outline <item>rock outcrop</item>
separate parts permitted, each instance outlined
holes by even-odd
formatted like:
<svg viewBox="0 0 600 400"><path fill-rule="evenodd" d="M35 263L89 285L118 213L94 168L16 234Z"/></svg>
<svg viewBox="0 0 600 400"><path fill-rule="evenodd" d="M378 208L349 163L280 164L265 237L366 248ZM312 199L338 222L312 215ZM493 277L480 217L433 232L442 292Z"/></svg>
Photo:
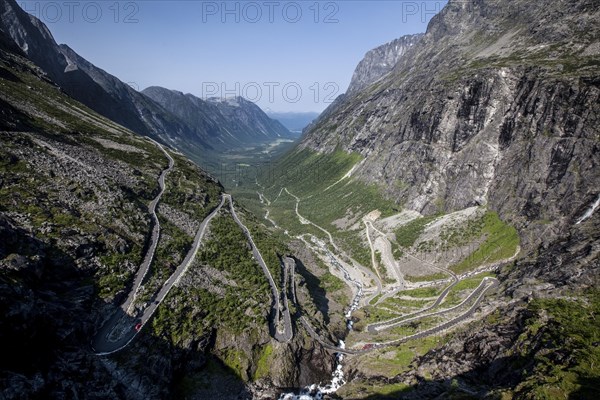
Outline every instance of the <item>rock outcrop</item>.
<svg viewBox="0 0 600 400"><path fill-rule="evenodd" d="M444 213L481 205L498 212L503 219L518 228L522 249L516 261L503 269L499 277L502 284L497 296L484 302L480 312L488 317L454 333L448 343L413 361L409 371L392 378L375 377L360 366L348 371L359 387L399 384L415 389L367 398L453 398L453 393L482 398L500 398L505 391L516 398L556 397L593 398L597 393L596 356L581 357L577 354L596 354L598 327L588 329L588 318L598 312L599 242L599 213L591 212L598 199L600 184L600 52L597 1L514 1L509 5L492 0L452 1L430 21L426 34L400 57L392 71L372 83L339 97L306 131L299 147L330 154L339 149L360 154L364 158L352 172L352 178L376 184L400 206L426 214ZM552 385L549 376L560 376L556 393L547 391Z"/></svg>
<svg viewBox="0 0 600 400"><path fill-rule="evenodd" d="M60 86L67 94L104 116L142 135L150 136L161 141L169 142L169 138L185 140L187 145L197 151L205 151L210 148L205 137L193 137L192 132L172 115L125 83L84 59L66 45L58 45L49 30L39 19L26 13L12 0L1 0L0 5L0 27L38 67L48 74L48 78Z"/></svg>
<svg viewBox="0 0 600 400"><path fill-rule="evenodd" d="M329 152L341 147L347 151L360 153L366 159L353 175L369 182L379 182L399 205L428 214L486 204L519 227L534 220L570 220L594 199L600 185L598 139L600 135L598 128L600 90L598 86L598 12L593 1L571 2L518 2L514 8L493 1L451 2L432 20L425 35L400 58L393 71L363 90L349 92L330 107L306 132L300 145L322 152Z"/></svg>
<svg viewBox="0 0 600 400"><path fill-rule="evenodd" d="M61 398L134 399L195 398L235 399L249 395L248 380L256 378L272 389L274 385L297 386L318 375L328 376L332 363L319 344L306 343L300 333L288 344L273 343L277 363L270 365L268 324L269 292L263 273L253 259L242 231L237 232L237 243L232 238L237 227L232 219L209 246L216 254L231 257L219 263L207 256L186 273L207 276L202 268L224 278L217 295L194 285L181 285L170 292L152 320L128 347L110 357L95 354L90 344L105 320L121 311L119 307L131 289L132 279L144 258L153 229L148 207L159 191L158 180L170 161L157 144L104 117L66 95L4 32L0 32L0 269L0 340L4 356L0 360L0 397L4 399ZM174 161L173 169L165 176L166 189L158 208L161 230L152 266L144 281L140 303L150 301L186 255L201 222L219 202L224 188L215 180L175 150L167 149ZM261 373L256 372L262 355L264 359ZM236 361L244 354L244 363ZM228 244L228 251L218 252Z"/></svg>
<svg viewBox="0 0 600 400"><path fill-rule="evenodd" d="M392 71L398 62L410 48L419 42L424 34L416 34L414 35L407 35L392 41L369 51L366 54L357 66L353 74L347 93L354 93L359 91L376 82L387 74Z"/></svg>

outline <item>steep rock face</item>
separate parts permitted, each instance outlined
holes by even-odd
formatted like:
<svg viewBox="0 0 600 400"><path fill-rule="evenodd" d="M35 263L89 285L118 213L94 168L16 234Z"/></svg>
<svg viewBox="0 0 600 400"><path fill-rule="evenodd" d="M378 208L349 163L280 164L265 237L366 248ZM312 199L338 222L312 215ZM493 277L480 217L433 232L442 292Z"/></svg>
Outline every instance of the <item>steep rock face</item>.
<svg viewBox="0 0 600 400"><path fill-rule="evenodd" d="M7 0L0 2L0 20L3 30L32 61L52 75L59 75L64 72L67 65L66 60L61 56L56 44L52 35L45 25L36 18L26 13L18 6L16 2Z"/></svg>
<svg viewBox="0 0 600 400"><path fill-rule="evenodd" d="M600 185L600 80L600 54L597 1L513 2L509 5L488 0L470 1L451 1L431 22L424 37L400 59L393 71L367 88L341 97L307 130L300 147L328 153L340 148L359 153L366 159L356 167L351 176L377 184L402 206L429 214L456 210L479 204L496 211L519 230L521 250L516 261L502 269L498 277L501 284L496 296L490 296L479 306L479 316L466 327L458 328L445 344L414 360L408 371L389 379L360 366L349 368L349 376L365 387L400 383L416 389L368 398L455 398L463 388L468 397L489 398L540 398L546 397L597 398L597 327L588 324L598 312L599 236L600 215L590 207L597 204Z"/></svg>
<svg viewBox="0 0 600 400"><path fill-rule="evenodd" d="M513 9L491 1L451 2L431 22L427 32L420 41L406 52L393 71L375 84L355 93L349 93L322 116L306 133L301 146L328 153L338 146L362 154L366 159L354 174L361 179L381 183L389 195L406 207L427 213L460 209L477 204L488 204L518 226L536 220L569 218L595 198L600 179L596 172L599 162L599 141L600 89L597 81L600 51L597 41L598 28L595 22L599 16L593 1L517 3Z"/></svg>
<svg viewBox="0 0 600 400"><path fill-rule="evenodd" d="M291 133L279 122L270 118L257 106L253 103L240 97L226 99L220 98L209 98L208 102L215 107L221 117L225 120L230 122L231 128L235 131L234 135L241 141L259 141L277 138L291 137ZM189 94L187 96L198 105L200 100Z"/></svg>
<svg viewBox="0 0 600 400"><path fill-rule="evenodd" d="M151 136L168 143L172 143L179 146L189 145L193 151L203 151L210 150L206 134L199 135L188 127L169 112L117 78L92 64L79 55L67 45L62 44L58 46L68 63L67 71L79 71L89 77L102 92L99 98L85 86L80 85L72 90L67 90L68 94L111 119L141 134ZM74 83L69 78L66 83L69 89Z"/></svg>
<svg viewBox="0 0 600 400"><path fill-rule="evenodd" d="M393 70L395 66L404 54L422 38L423 34L417 34L413 35L406 35L369 51L356 67L350 84L347 93L353 93L361 90L374 83Z"/></svg>
<svg viewBox="0 0 600 400"><path fill-rule="evenodd" d="M207 135L212 146L221 150L246 144L256 143L274 139L291 137L291 133L277 121L271 119L255 104L240 97L229 99L210 99L206 101L190 94L184 94L180 92L159 87L150 87L143 90L142 93L174 114L198 135Z"/></svg>

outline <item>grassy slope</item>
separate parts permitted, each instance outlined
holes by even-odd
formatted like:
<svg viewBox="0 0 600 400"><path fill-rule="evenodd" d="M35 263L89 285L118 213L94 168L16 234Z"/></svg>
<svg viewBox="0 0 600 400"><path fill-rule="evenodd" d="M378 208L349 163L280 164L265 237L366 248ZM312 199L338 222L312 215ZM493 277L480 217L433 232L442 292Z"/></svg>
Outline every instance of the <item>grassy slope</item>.
<svg viewBox="0 0 600 400"><path fill-rule="evenodd" d="M291 235L310 233L325 240L326 235L316 227L300 223L295 212L296 200L281 189L286 188L301 199L299 210L300 214L333 234L339 244L353 257L366 266L370 266L370 252L366 242L359 237L362 227L355 231L341 230L331 223L345 217L353 216L357 221L368 212L378 209L385 215L389 215L398 210L394 203L384 198L375 185L368 185L353 179L346 179L331 187L362 159L358 154L350 154L340 151L329 154L322 154L306 149L299 151L293 151L289 153L273 166L262 171L257 181L265 188L264 194L272 203L268 208L272 219ZM264 215L264 205L259 204L256 191L263 191L257 185L237 191L238 199L258 215Z"/></svg>
<svg viewBox="0 0 600 400"><path fill-rule="evenodd" d="M0 197L0 215L31 234L43 247L8 249L12 254L0 256L1 265L24 263L38 266L45 272L40 283L30 269L0 268L0 286L27 293L27 299L39 302L42 316L13 314L3 325L3 333L15 339L10 344L20 351L22 363L39 376L51 375L48 385L64 379L59 369L49 374L47 368L54 368L54 357L68 346L70 350L81 348L88 354L89 336L98 319L96 305L104 306L125 290L142 258L150 226L147 205L158 193L157 177L167 165L167 158L156 145L102 117L61 93L58 88L39 78L37 70L26 61L3 54L0 58ZM268 284L247 248L247 241L231 218L219 217L212 224L213 238L198 256L202 262L228 274L236 286L225 287L223 298L203 289L174 288L157 314L154 334L162 337L149 339L146 330L136 344L150 340L157 345L150 354L178 363L170 353L161 353L163 339L177 346L170 348L176 353L203 339L203 335L214 330L246 335L243 341L255 347L246 357L235 347L219 354L223 364L211 362L200 372L197 364L188 368L191 380L184 380L185 392L192 394L207 376L230 374L229 365L239 377L245 378L248 363L256 364L255 378L268 376L269 348L262 346L267 329L266 318L270 302ZM166 178L167 189L161 202L199 222L203 219L218 202L222 188L183 157L172 153L177 166ZM163 230L150 279L163 282L189 247L192 238L162 216L158 208ZM124 351L113 358L125 373L134 372L144 381L153 381L152 369L143 364L128 368L138 358ZM53 304L40 302L38 293L55 279L57 283L51 289L62 301ZM80 365L81 374L105 382L111 379L100 370L88 371L87 361ZM25 299L4 297L1 305L19 310ZM70 157L70 161L36 142L37 138ZM135 152L106 147L100 142L131 146ZM78 254L78 242L90 247L92 256ZM76 333L56 338L55 330L68 328ZM37 343L28 327L46 332ZM260 238L259 245L271 246L267 239ZM8 369L20 372L11 360ZM69 305L68 311L60 309L62 302ZM44 358L44 366L38 366L39 357ZM67 303L74 294L79 296L71 303ZM76 161L91 166L87 170Z"/></svg>
<svg viewBox="0 0 600 400"><path fill-rule="evenodd" d="M191 280L177 288L167 297L165 305L160 307L152 323L154 335L165 338L176 346L183 346L187 343L210 335L217 329L219 337L236 338L232 343L217 346L213 353L227 368L229 372L224 370L212 371L206 368L205 377L214 374L220 375L233 373L238 378L246 381L263 378L271 372L265 362L270 356L268 348L260 345L254 351L248 351L246 347L252 347L268 340L267 322L271 302L267 280L253 257L246 238L233 219L228 211L222 210L219 215L211 222L209 238L203 243L193 268L190 272ZM203 267L209 267L221 273L232 285L209 277L209 283L198 278L204 276ZM182 297L189 300L182 302Z"/></svg>
<svg viewBox="0 0 600 400"><path fill-rule="evenodd" d="M595 398L598 393L598 385L600 381L600 355L598 321L600 314L600 292L592 289L576 300L554 299L536 299L528 306L532 316L527 320L525 332L521 335L514 347L514 353L523 364L514 367L524 367L524 379L515 389L516 393L522 395L526 393L535 398Z"/></svg>
<svg viewBox="0 0 600 400"><path fill-rule="evenodd" d="M154 197L158 189L157 178L161 170L167 166L167 159L157 146L140 138L124 128L100 116L63 94L56 88L25 71L11 69L16 79L2 79L2 98L10 103L32 111L27 121L35 135L75 146L82 146L96 153L101 157L123 163L134 170L134 175L139 176L139 185L134 188L123 201L129 201L143 212L147 202ZM177 154L171 153L177 164L167 177L166 182L167 187L161 202L181 211L198 221L202 220L218 202L221 188L187 159ZM38 205L35 200L35 189L21 185L17 179L14 185L4 185L0 191L0 204L9 204L9 197L14 199L11 211L28 213L33 224L38 227L45 223L68 226L75 225L83 229L98 230L104 226L108 229L117 229L114 225L121 218L127 221L124 204L115 204L113 220L97 221L100 225L86 224L85 215L75 216L60 207L50 207L51 202ZM170 260L174 253L185 253L191 241L182 231L163 219L162 223L165 236L169 237L170 243L161 242L157 257L161 264L173 264ZM3 175L17 178L21 175L31 177L34 173L40 187L49 179L43 171L39 172L25 160L3 157L0 166ZM137 265L140 261L143 243L135 243L133 258L117 253L101 254L101 259L107 266L118 267L126 259ZM130 153L112 148L107 148L97 141L98 138L110 140L114 142L139 148L147 153L143 156L134 156ZM104 295L114 294L117 281L125 282L130 274L99 276L101 289L110 286L114 288ZM27 138L20 138L18 143L5 142L4 148L9 150L25 143L29 146L36 147L36 151L45 151ZM93 191L89 193L77 185L72 188L76 195L84 200L98 201ZM149 227L145 225L138 232L144 236ZM129 228L135 231L136 223L126 223ZM56 235L54 230L46 236L52 237ZM2 68L10 68L4 62Z"/></svg>
<svg viewBox="0 0 600 400"><path fill-rule="evenodd" d="M49 241L57 241L61 235L61 227L74 227L84 233L98 236L101 251L98 255L103 267L98 270L96 280L99 294L109 299L125 287L132 275L131 271L126 265L137 266L141 261L144 242L138 238L145 237L149 229L149 219L145 217L147 204L158 192L157 176L167 165L167 159L159 148L117 124L99 115L65 95L57 88L39 78L35 69L20 59L5 55L0 66L4 72L0 78L1 87L0 98L23 113L17 118L32 135L57 146L68 146L72 149L79 148L107 164L120 164L123 173L136 182L129 188L115 182L109 190L114 191L115 201L109 205L106 216L80 211L79 207L89 208L86 203L94 205L103 202L101 191L107 189L90 182L84 182L67 176L62 177L54 172L39 170L27 160L14 155L26 146L31 151L53 157L52 151L42 148L27 136L3 136L3 149L12 155L4 157L0 165L0 172L7 182L0 190L0 205L12 204L11 208L3 206L2 210L24 214L34 227L41 231L42 225L54 227L37 233ZM167 189L163 201L197 218L203 218L217 202L221 188L189 161L175 154L176 168L167 179ZM64 181L73 194L74 204L66 205L56 184ZM143 153L137 154L104 146L99 140L105 140L139 149ZM129 250L125 253L113 250L109 244L118 237L126 241ZM173 237L176 242L181 242L181 235L174 232ZM195 198L189 200L190 193L194 193ZM204 201L191 201L200 198ZM36 183L31 186L32 178ZM72 174L81 173L74 170Z"/></svg>
<svg viewBox="0 0 600 400"><path fill-rule="evenodd" d="M224 327L236 334L255 324L270 303L268 284L246 243L246 238L233 220L228 212L221 212L219 216L211 221L210 238L204 242L200 250L195 266L206 265L224 273L226 277L236 282L236 287L224 285L222 295L212 293L205 288L188 285L180 289L193 299L192 306L177 302L177 295L170 295L168 301L178 303L184 312L178 312L168 307L161 307L157 316L152 323L156 334L170 334L173 342L177 343L201 336L214 327ZM248 306L253 311L245 313ZM261 321L261 325L266 325L266 321Z"/></svg>
<svg viewBox="0 0 600 400"><path fill-rule="evenodd" d="M450 268L457 273L461 273L472 269L478 266L509 258L513 256L519 244L519 237L515 228L504 223L495 212L487 212L482 218L482 224L476 226L480 227L476 233L471 233L471 235L482 235L485 239L481 245L471 254L461 262Z"/></svg>
<svg viewBox="0 0 600 400"><path fill-rule="evenodd" d="M39 78L37 70L25 60L4 54L0 61L0 105L4 113L1 128L19 132L0 134L0 214L7 215L20 226L24 226L52 252L47 258L57 258L56 263L72 263L78 256L72 243L82 237L93 244L94 258L83 257L77 261L87 268L78 276L79 286L95 286L90 300L110 300L125 290L141 260L150 225L146 207L158 192L157 177L167 165L167 158L156 145L93 112L62 93L58 88ZM246 239L231 218L223 216L214 220L211 227L213 235L198 256L201 262L229 275L235 286L226 286L222 297L201 288L174 288L156 315L154 333L183 349L215 328L229 332L245 334L250 345L263 341L267 329L266 318L270 302L268 284L249 251ZM161 202L199 222L217 205L222 188L183 156L173 153L176 165L166 179L167 188ZM165 219L158 209L163 230L149 282L163 282L191 245L191 236ZM98 179L86 176L75 161L65 162L48 149L35 143L36 138L48 143L74 159L94 166ZM20 273L3 268L0 272L0 283L21 286ZM257 346L258 376L264 376L268 354ZM98 140L132 147L140 151L134 152L107 147ZM50 160L54 169L40 168L32 155ZM84 321L87 315L93 315L90 301L84 314L69 318L74 321ZM271 249L269 240L261 237L257 242ZM220 355L226 366L229 359L225 353ZM20 260L12 254L5 261ZM230 373L225 369L215 368L223 374ZM103 175L105 169L117 175Z"/></svg>

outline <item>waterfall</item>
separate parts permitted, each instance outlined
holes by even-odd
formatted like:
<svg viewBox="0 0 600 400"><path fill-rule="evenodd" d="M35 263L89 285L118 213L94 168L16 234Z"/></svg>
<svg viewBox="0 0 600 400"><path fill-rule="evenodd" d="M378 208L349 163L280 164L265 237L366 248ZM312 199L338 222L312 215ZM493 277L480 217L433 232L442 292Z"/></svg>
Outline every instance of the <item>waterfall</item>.
<svg viewBox="0 0 600 400"><path fill-rule="evenodd" d="M280 395L279 400L322 400L324 395L334 393L342 386L346 383L344 376L343 369L344 353L337 353L336 360L336 366L332 374L330 383L324 386L313 384L300 390L300 394L290 393L285 393ZM326 247L326 246L317 239L313 237L313 242L317 243L328 255L332 264L342 272L345 280L353 285L357 288L357 292L352 301L345 315L347 328L351 332L353 325L351 318L352 313L359 307L360 301L363 296L363 287L360 282L352 278L349 273ZM345 341L339 340L338 349L345 349Z"/></svg>
<svg viewBox="0 0 600 400"><path fill-rule="evenodd" d="M324 395L334 393L343 385L345 384L343 369L343 364L344 354L338 352L336 367L332 374L331 382L324 386L313 384L302 389L299 394L289 393L281 394L278 400L322 400ZM341 339L339 342L338 348L345 349L345 344Z"/></svg>
<svg viewBox="0 0 600 400"><path fill-rule="evenodd" d="M599 205L600 207L600 195L599 193L598 197L591 207L587 209L583 216L576 222L576 225L579 224L590 217L594 212Z"/></svg>

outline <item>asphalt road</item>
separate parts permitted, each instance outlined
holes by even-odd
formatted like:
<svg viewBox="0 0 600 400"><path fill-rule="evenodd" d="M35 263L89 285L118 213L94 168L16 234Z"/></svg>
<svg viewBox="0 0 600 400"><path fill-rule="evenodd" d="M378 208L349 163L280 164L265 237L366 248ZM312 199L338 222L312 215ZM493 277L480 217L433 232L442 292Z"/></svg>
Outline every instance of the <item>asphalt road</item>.
<svg viewBox="0 0 600 400"><path fill-rule="evenodd" d="M338 254L345 254L336 244L331 233L327 230L304 217L299 212L300 198L288 191L288 189L284 187L281 191L285 190L287 194L291 196L296 200L295 212L301 223L309 224L324 232L328 237L330 243L337 253ZM360 264L350 257L346 257L350 260L350 263L355 269L359 271L366 277L370 278L376 284L376 290L370 297L365 300L366 305L374 298L380 294L382 290L382 284L380 279L374 272ZM366 286L371 286L369 281L365 279L364 283L368 285L360 284L362 290ZM331 259L336 259L333 255ZM361 292L360 298L363 297Z"/></svg>
<svg viewBox="0 0 600 400"><path fill-rule="evenodd" d="M290 279L292 299L298 311L299 321L311 338L322 345L326 349L333 352L351 355L365 354L384 347L395 346L412 339L416 339L438 334L457 325L473 315L486 293L490 290L497 287L499 283L497 279L488 277L484 278L478 287L462 302L455 307L424 315L420 315L439 305L445 298L451 289L458 281L454 282L443 291L432 306L413 314L401 317L397 324L409 322L408 319L412 321L434 315L450 312L463 306L474 298L477 298L468 310L454 318L442 324L409 336L399 338L389 342L381 343L367 343L363 349L342 349L323 339L315 330L310 323L307 318L301 315L301 308L296 297L294 271L295 263L293 259L286 258L283 262L289 262L291 271ZM375 325L379 325L390 324L390 321L386 321ZM368 331L373 332L370 326ZM456 278L454 273L452 278ZM393 319L391 323L394 324Z"/></svg>
<svg viewBox="0 0 600 400"><path fill-rule="evenodd" d="M466 319L472 316L486 293L490 290L498 286L498 281L494 278L488 278L473 292L469 298L458 306L456 308L463 305L474 297L477 296L475 301L467 311L456 317L442 324L409 336L399 338L389 342L381 343L366 343L367 349L342 349L326 341L317 333L305 316L300 315L299 321L311 338L319 343L325 348L333 352L351 355L364 354L371 352L384 347L395 346L412 339L416 339L425 337L440 333L462 322ZM294 294L293 298L300 313L300 308ZM294 279L292 274L292 284L295 287Z"/></svg>
<svg viewBox="0 0 600 400"><path fill-rule="evenodd" d="M191 249L173 274L168 279L154 298L142 311L141 315L131 316L127 312L133 303L152 261L157 244L160 231L156 214L156 207L165 188L164 180L166 175L173 167L174 163L171 157L166 153L170 161L169 168L162 172L159 181L161 192L150 204L149 209L157 223L154 229L152 243L142 265L138 271L134 285L126 301L103 325L96 334L92 342L92 350L100 355L106 355L119 351L128 345L150 319L160 304L166 297L173 286L177 285L192 263L196 255L208 225L228 200L231 213L235 221L242 230L252 246L253 255L261 267L270 285L273 301L273 318L270 322L273 326L274 338L281 342L289 342L293 336L292 324L287 296L284 290L283 295L283 332L278 329L281 309L280 294L270 272L248 229L241 221L236 214L232 199L229 194L223 194L221 202L202 223L198 230ZM289 263L291 259L284 261L284 280L287 287L288 275L288 268L292 268ZM135 329L136 324L140 324L139 329Z"/></svg>
<svg viewBox="0 0 600 400"><path fill-rule="evenodd" d="M273 337L280 342L288 342L293 334L291 319L289 312L289 308L287 304L287 297L284 292L283 325L283 332L280 332L278 328L280 324L280 313L281 309L280 294L273 278L262 256L253 239L249 230L241 221L236 214L232 199L230 195L224 195L229 201L231 213L235 221L242 230L250 243L252 248L253 255L260 266L269 283L273 300L272 309L272 321L271 319Z"/></svg>
<svg viewBox="0 0 600 400"><path fill-rule="evenodd" d="M486 285L479 293L473 304L468 310L454 318L444 323L423 331L419 332L415 334L399 338L392 341L380 343L368 343L364 346L368 348L358 349L345 349L343 350L330 345L324 346L328 349L345 354L365 354L385 347L396 346L407 341L426 337L441 333L446 330L451 328L471 317L480 304L483 298L487 292L498 287L499 283L495 278L490 278L491 283ZM313 336L309 330L309 335Z"/></svg>
<svg viewBox="0 0 600 400"><path fill-rule="evenodd" d="M450 291L459 281L457 280L445 288L432 305L410 314L394 318L389 320L376 323L368 325L367 328L370 332L376 331L379 326L387 325L402 321L408 318L411 318L421 314L425 313L438 306L442 303L447 296Z"/></svg>
<svg viewBox="0 0 600 400"><path fill-rule="evenodd" d="M97 354L102 355L110 354L120 350L127 346L142 329L137 330L133 327L140 322L142 328L150 319L160 304L165 298L174 285L177 285L184 274L192 263L197 253L209 223L216 215L224 204L228 195L223 195L221 202L200 225L191 248L189 252L173 274L169 278L154 298L143 310L140 316L133 317L124 312L123 306L104 324L96 334L92 342L92 348Z"/></svg>
<svg viewBox="0 0 600 400"><path fill-rule="evenodd" d="M288 293L291 293L295 299L295 294L293 291L293 283L291 283L290 276L294 277L293 276L295 265L295 261L287 257L283 258L282 266L284 273L284 281L282 294L284 307L283 312L283 328L282 337L283 341L288 342L293 338L293 329L291 317L289 309ZM288 288L292 285L292 289Z"/></svg>
<svg viewBox="0 0 600 400"><path fill-rule="evenodd" d="M371 248L372 254L374 256L375 249L374 247L376 242L372 240L369 233L369 227L379 234L383 238L384 244L384 249L381 254L382 258L382 262L385 270L389 271L391 269L393 273L400 288L404 288L405 282L402 274L398 265L393 256L390 243L387 239L386 235L375 227L372 222L367 220L363 220L366 228L367 237Z"/></svg>
<svg viewBox="0 0 600 400"><path fill-rule="evenodd" d="M364 354L388 346L394 346L409 340L420 338L440 333L455 326L473 315L486 293L490 290L498 286L498 281L494 278L485 277L478 287L464 300L459 304L453 307L431 313L426 312L440 305L454 286L459 282L458 276L450 270L446 270L432 265L434 268L442 270L450 275L453 282L446 287L431 306L411 314L368 326L369 331L373 332L427 317L447 313L460 308L475 298L474 302L467 311L444 323L409 336L402 337L389 342L379 343L367 343L363 349L343 349L330 343L322 338L315 330L306 317L302 315L301 308L296 297L295 286L295 261L287 256L284 261L284 295L285 309L289 311L285 290L289 287L293 302L297 309L298 319L311 338L321 344L324 348L337 353L350 354ZM296 213L301 222L313 225L328 235L331 244L335 250L340 251L333 241L331 234L321 227L313 223L300 215L298 209L300 199L285 188L281 188L296 199ZM265 271L271 285L274 299L278 299L278 293L271 276L262 259L256 256L257 250L255 256ZM236 216L231 202L232 214L249 239L254 251L255 247L249 232ZM335 256L325 248L324 249L335 262ZM377 277L369 270L371 276L378 283ZM273 303L278 306L278 300ZM382 292L380 286L378 292ZM367 235L369 227L367 224Z"/></svg>
<svg viewBox="0 0 600 400"><path fill-rule="evenodd" d="M489 277L484 277L482 281L474 291L469 294L469 296L456 306L430 313L425 313L428 311L438 306L448 293L449 291L456 283L453 284L446 288L433 305L417 312L390 320L368 325L367 329L371 333L392 328L401 325L419 320L427 317L440 315L451 312L461 307L472 299L473 297L478 296L481 291L486 287Z"/></svg>
<svg viewBox="0 0 600 400"><path fill-rule="evenodd" d="M489 278L490 284L487 284L481 291L473 304L466 312L442 324L406 337L400 338L396 340L388 342L374 344L377 348L399 344L409 340L425 337L440 333L462 322L473 315L473 314L478 307L481 301L487 292L498 287L499 283L497 279L493 278Z"/></svg>
<svg viewBox="0 0 600 400"><path fill-rule="evenodd" d="M152 221L152 229L150 237L149 245L143 260L136 273L132 287L125 301L120 307L102 327L92 342L92 348L97 352L103 352L103 350L98 351L97 348L102 348L109 349L110 347L105 346L100 336L108 338L111 335L114 339L121 346L128 344L130 339L124 340L134 333L135 318L128 315L143 282L150 268L157 247L160 234L160 223L156 214L156 209L165 190L165 181L167 174L174 168L174 160L160 144L152 140L161 150L167 158L169 163L167 168L162 171L158 179L160 191L158 195L150 202L148 208ZM118 339L123 337L123 341Z"/></svg>
<svg viewBox="0 0 600 400"><path fill-rule="evenodd" d="M158 179L160 190L159 194L150 202L148 209L151 215L153 227L150 240L150 244L143 261L136 274L132 288L126 300L121 307L125 313L129 313L131 307L134 303L137 296L149 270L157 248L160 235L160 223L156 213L156 209L164 192L166 187L165 182L166 175L174 168L174 160L163 147L163 146L155 142L157 146L161 149L169 161L168 167L162 171Z"/></svg>
<svg viewBox="0 0 600 400"><path fill-rule="evenodd" d="M405 253L410 257L430 267L438 270L444 273L449 275L453 283L445 289L440 296L440 303L442 299L443 300L442 296L446 296L448 291L459 281L459 278L452 270L439 267L433 264L420 259L413 255L409 251L405 250ZM378 304L382 302L386 299L395 295L399 291L406 290L406 288L399 287L385 294L379 298L376 304ZM428 311L431 307L424 309L419 312ZM446 279L441 282L437 281L434 282L439 282L438 284L449 279ZM434 306L440 304L436 302Z"/></svg>
<svg viewBox="0 0 600 400"><path fill-rule="evenodd" d="M366 221L363 221L364 224L366 229L365 230L366 235L368 242L371 254L371 262L379 279L381 280L381 278L377 265L378 263L376 259L375 251L372 240L371 239L369 231L369 227Z"/></svg>

